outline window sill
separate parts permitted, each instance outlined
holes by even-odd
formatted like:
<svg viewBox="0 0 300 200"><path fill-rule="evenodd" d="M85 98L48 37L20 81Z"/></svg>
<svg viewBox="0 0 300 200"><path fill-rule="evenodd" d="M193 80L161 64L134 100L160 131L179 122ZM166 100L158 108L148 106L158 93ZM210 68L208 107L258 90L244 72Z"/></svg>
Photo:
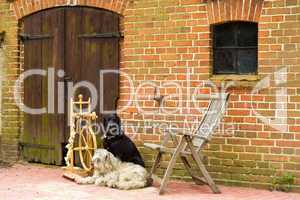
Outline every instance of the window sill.
<svg viewBox="0 0 300 200"><path fill-rule="evenodd" d="M223 74L221 75L212 75L210 78L210 80L216 83L227 82L231 81L235 83L234 84L232 87L251 87L255 86L260 79L260 76L258 75L237 75L233 74L225 75L227 74Z"/></svg>
<svg viewBox="0 0 300 200"><path fill-rule="evenodd" d="M257 75L235 75L237 74L231 75L233 74L225 75L227 74L223 74L221 75L212 75L210 79L212 80L227 81L255 81L260 80L259 76Z"/></svg>

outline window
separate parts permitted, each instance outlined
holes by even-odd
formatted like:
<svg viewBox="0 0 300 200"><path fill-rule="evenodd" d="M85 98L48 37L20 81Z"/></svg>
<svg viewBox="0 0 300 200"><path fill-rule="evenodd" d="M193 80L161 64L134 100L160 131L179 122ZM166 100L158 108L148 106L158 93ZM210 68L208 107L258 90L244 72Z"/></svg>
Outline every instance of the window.
<svg viewBox="0 0 300 200"><path fill-rule="evenodd" d="M257 39L258 27L257 23L249 22L231 22L227 23L213 26L213 74L256 74L257 70Z"/></svg>

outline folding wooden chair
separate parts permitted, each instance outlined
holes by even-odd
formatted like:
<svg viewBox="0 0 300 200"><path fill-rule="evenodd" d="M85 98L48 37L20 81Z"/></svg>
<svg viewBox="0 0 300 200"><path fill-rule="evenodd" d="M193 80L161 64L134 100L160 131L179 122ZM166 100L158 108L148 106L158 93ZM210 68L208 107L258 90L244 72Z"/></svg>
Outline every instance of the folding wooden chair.
<svg viewBox="0 0 300 200"><path fill-rule="evenodd" d="M158 168L163 154L172 154L172 156L165 173L160 186L159 194L162 194L170 175L171 175L173 168L176 163L177 156L179 156L188 172L196 184L207 184L211 189L214 193L221 193L206 169L202 161L201 151L205 144L209 142L215 129L219 126L222 116L226 110L229 97L229 93L221 93L208 97L211 99L209 103L208 108L205 113L197 129L192 133L180 133L181 137L178 141L176 137L176 133L169 131L165 134L162 144L144 143L144 146L152 149L158 151L156 158L151 170L151 175L155 173L156 169ZM197 166L202 173L203 177L197 176L192 170L187 158L190 154L197 165ZM166 147L166 145L170 137L177 148L170 148Z"/></svg>

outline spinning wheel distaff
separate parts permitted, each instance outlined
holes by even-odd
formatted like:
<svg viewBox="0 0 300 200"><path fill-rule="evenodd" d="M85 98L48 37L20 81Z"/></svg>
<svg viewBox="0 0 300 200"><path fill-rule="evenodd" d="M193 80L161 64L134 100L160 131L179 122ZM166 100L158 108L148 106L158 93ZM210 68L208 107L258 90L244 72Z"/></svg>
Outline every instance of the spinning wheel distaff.
<svg viewBox="0 0 300 200"><path fill-rule="evenodd" d="M78 101L73 101L73 98L71 98L70 107L70 136L68 141L69 143L65 146L68 150L65 160L67 165L67 169L74 169L75 165L74 161L75 153L78 152L82 169L86 172L90 172L92 169L92 158L97 147L97 143L95 133L92 127L93 123L96 122L97 116L95 112L91 112L91 101L89 97L88 101L83 101L83 95L78 95Z"/></svg>

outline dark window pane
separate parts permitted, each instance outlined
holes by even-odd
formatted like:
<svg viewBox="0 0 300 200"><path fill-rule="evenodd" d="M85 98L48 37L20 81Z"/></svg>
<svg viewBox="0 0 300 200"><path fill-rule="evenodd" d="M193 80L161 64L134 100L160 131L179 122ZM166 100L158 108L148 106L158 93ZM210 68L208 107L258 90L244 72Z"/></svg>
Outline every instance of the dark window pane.
<svg viewBox="0 0 300 200"><path fill-rule="evenodd" d="M217 25L214 27L215 39L215 47L233 46L235 46L234 26L234 24L230 23L226 23L226 24Z"/></svg>
<svg viewBox="0 0 300 200"><path fill-rule="evenodd" d="M235 54L236 50L232 49L215 49L214 53L214 73L218 74L223 73L227 74L228 73L235 73Z"/></svg>
<svg viewBox="0 0 300 200"><path fill-rule="evenodd" d="M238 53L237 58L238 62L238 68L239 74L243 74L256 73L257 69L257 50L256 48L254 49L241 49L237 51Z"/></svg>
<svg viewBox="0 0 300 200"><path fill-rule="evenodd" d="M239 23L238 28L237 36L238 46L243 46L241 47L250 46L257 46L257 36L258 28L257 23L243 22L244 23Z"/></svg>
<svg viewBox="0 0 300 200"><path fill-rule="evenodd" d="M257 73L257 47L258 27L257 23L247 22L230 22L223 24L213 26L214 42L214 53L213 51L214 59L214 68L213 72L216 74L242 74Z"/></svg>

